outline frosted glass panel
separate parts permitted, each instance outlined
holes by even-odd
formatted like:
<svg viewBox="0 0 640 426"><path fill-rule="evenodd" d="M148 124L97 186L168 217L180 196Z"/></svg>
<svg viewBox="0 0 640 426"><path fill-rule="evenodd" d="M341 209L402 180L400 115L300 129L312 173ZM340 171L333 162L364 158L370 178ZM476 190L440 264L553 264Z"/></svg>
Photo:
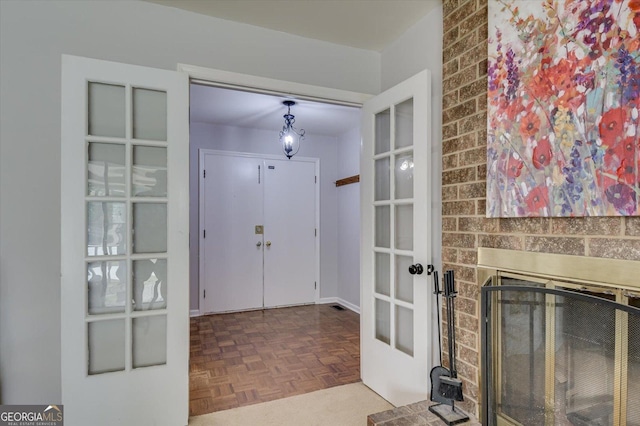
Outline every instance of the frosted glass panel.
<svg viewBox="0 0 640 426"><path fill-rule="evenodd" d="M133 338L133 368L166 364L167 356L166 342L167 328L167 317L163 315L135 318L133 320L132 332Z"/></svg>
<svg viewBox="0 0 640 426"><path fill-rule="evenodd" d="M126 253L126 218L127 217L125 203L115 202L87 202L87 256L110 255L121 255Z"/></svg>
<svg viewBox="0 0 640 426"><path fill-rule="evenodd" d="M102 261L88 263L87 271L88 293L88 310L89 314L100 314L120 312L124 312L125 308L126 294L126 261Z"/></svg>
<svg viewBox="0 0 640 426"><path fill-rule="evenodd" d="M413 310L400 306L396 305L395 314L395 332L396 340L395 344L397 349L413 357L414 343L413 320Z"/></svg>
<svg viewBox="0 0 640 426"><path fill-rule="evenodd" d="M395 199L400 199L413 198L413 173L414 167L413 156L413 152L407 152L409 153L404 153L397 156L395 162Z"/></svg>
<svg viewBox="0 0 640 426"><path fill-rule="evenodd" d="M390 110L387 109L375 115L375 154L377 154L390 151Z"/></svg>
<svg viewBox="0 0 640 426"><path fill-rule="evenodd" d="M390 303L379 299L375 299L375 335L377 339L387 344L390 344Z"/></svg>
<svg viewBox="0 0 640 426"><path fill-rule="evenodd" d="M133 171L132 182L133 188L132 192L134 196L167 197L167 149L163 147L133 146Z"/></svg>
<svg viewBox="0 0 640 426"><path fill-rule="evenodd" d="M100 143L95 143L91 142L88 147L88 177L87 194L90 196L125 196L125 145Z"/></svg>
<svg viewBox="0 0 640 426"><path fill-rule="evenodd" d="M397 249L408 250L413 250L413 205L409 204L409 205L396 205L395 224L395 246Z"/></svg>
<svg viewBox="0 0 640 426"><path fill-rule="evenodd" d="M390 296L390 255L386 253L375 253L375 292L381 294L388 296Z"/></svg>
<svg viewBox="0 0 640 426"><path fill-rule="evenodd" d="M410 99L395 106L395 147L398 148L413 146L413 99Z"/></svg>
<svg viewBox="0 0 640 426"><path fill-rule="evenodd" d="M386 157L375 161L375 201L384 200L390 200L390 157Z"/></svg>
<svg viewBox="0 0 640 426"><path fill-rule="evenodd" d="M125 369L125 319L117 319L115 320L98 321L88 323L88 374L92 375L97 374L116 371L121 371Z"/></svg>
<svg viewBox="0 0 640 426"><path fill-rule="evenodd" d="M412 257L396 255L395 282L395 298L406 302L413 303L413 276L407 271L412 264Z"/></svg>
<svg viewBox="0 0 640 426"><path fill-rule="evenodd" d="M390 206L376 206L375 209L375 246L377 247L390 248Z"/></svg>
<svg viewBox="0 0 640 426"><path fill-rule="evenodd" d="M133 137L138 139L167 141L167 97L165 92L153 90L133 88Z"/></svg>
<svg viewBox="0 0 640 426"><path fill-rule="evenodd" d="M133 206L133 253L164 253L167 249L167 207L166 203L135 203Z"/></svg>
<svg viewBox="0 0 640 426"><path fill-rule="evenodd" d="M143 310L164 309L167 305L167 259L147 259L133 261L133 290L134 310L138 311Z"/></svg>
<svg viewBox="0 0 640 426"><path fill-rule="evenodd" d="M125 137L125 87L107 84L97 83L89 83L88 92L88 99L89 103L88 110L88 131L89 135L99 136L120 137Z"/></svg>

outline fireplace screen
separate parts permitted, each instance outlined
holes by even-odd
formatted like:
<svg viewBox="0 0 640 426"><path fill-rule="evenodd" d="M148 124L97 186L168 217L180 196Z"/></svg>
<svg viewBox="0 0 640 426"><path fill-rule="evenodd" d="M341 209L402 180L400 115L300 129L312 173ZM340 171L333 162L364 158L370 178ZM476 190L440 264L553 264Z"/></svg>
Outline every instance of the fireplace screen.
<svg viewBox="0 0 640 426"><path fill-rule="evenodd" d="M522 277L515 274L499 274L482 290L483 328L483 375L484 379L483 425L615 425L640 426L640 300L631 293L604 287Z"/></svg>

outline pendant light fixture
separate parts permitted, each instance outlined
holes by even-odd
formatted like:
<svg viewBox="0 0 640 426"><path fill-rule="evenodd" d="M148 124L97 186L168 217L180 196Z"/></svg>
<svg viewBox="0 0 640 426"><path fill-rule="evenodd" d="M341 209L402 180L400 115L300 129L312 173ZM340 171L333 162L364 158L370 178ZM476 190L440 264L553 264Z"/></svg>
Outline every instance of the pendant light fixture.
<svg viewBox="0 0 640 426"><path fill-rule="evenodd" d="M280 141L283 151L287 157L289 159L297 153L300 147L300 142L304 139L305 131L304 129L297 130L293 125L295 121L295 116L290 111L292 106L296 104L295 101L287 100L282 102L288 109L287 113L283 116L285 120L285 124L280 132Z"/></svg>

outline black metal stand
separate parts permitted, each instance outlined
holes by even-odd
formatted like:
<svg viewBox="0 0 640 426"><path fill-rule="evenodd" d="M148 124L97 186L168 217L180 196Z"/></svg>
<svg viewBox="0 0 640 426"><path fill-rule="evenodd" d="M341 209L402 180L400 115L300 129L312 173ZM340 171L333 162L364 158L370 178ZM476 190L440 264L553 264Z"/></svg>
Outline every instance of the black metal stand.
<svg viewBox="0 0 640 426"><path fill-rule="evenodd" d="M461 410L453 405L453 406L445 404L438 404L429 407L429 411L430 411L436 415L444 422L449 426L458 424L469 421L469 417Z"/></svg>

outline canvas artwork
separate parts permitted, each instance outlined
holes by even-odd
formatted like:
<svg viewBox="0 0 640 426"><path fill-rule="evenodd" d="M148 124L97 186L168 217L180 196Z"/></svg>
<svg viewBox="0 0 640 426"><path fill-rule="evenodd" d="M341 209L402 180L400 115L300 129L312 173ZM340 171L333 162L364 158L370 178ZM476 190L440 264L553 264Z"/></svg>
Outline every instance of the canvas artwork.
<svg viewBox="0 0 640 426"><path fill-rule="evenodd" d="M640 0L489 0L488 107L487 217L569 216L640 216Z"/></svg>

